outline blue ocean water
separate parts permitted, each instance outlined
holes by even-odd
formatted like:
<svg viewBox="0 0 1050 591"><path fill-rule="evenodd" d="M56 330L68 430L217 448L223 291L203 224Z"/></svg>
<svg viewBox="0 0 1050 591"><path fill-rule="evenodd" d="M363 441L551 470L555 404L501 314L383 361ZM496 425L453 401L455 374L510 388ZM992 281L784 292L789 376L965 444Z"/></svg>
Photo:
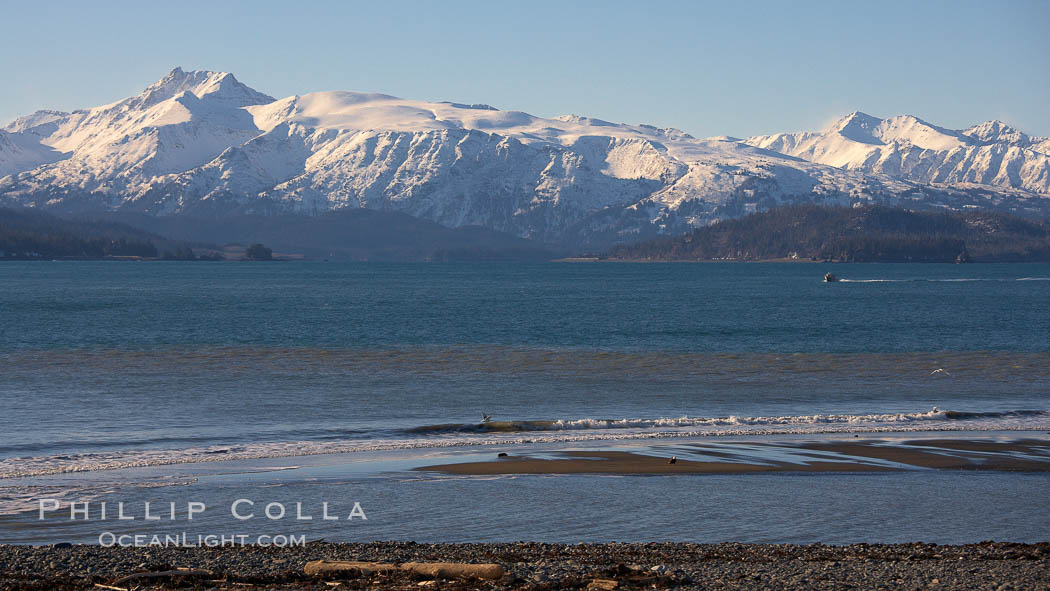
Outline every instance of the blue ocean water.
<svg viewBox="0 0 1050 591"><path fill-rule="evenodd" d="M9 262L0 265L0 509L0 541L42 541L55 531L18 520L43 493L68 499L181 494L188 489L222 497L227 488L271 487L285 496L340 483L378 504L414 487L418 477L373 459L375 454L456 454L514 446L609 445L618 442L727 436L822 436L830 433L951 431L1044 434L1050 427L1050 265L580 264L494 264ZM583 497L608 488L650 490L641 513L683 495L680 477L577 478L426 481L430 518L342 531L342 537L421 537L429 539L602 539L583 525L468 526L459 503L465 495L526 500L546 487ZM755 511L705 530L706 539L845 541L853 530L813 526L759 501L768 487L817 487L849 513L843 475L719 478ZM1007 529L1029 540L1044 523L1018 518L1048 482L1042 475L952 475L855 476L871 503L905 479L939 493L948 508L963 492L1013 490L1017 499L1000 520L982 527L976 517L931 533L947 540L985 539ZM702 539L698 528L669 530L651 517L623 520L611 539ZM269 472L270 468L320 463L321 454L338 458L341 467L313 482L304 469ZM268 476L216 481L240 461ZM557 508L590 524L585 502ZM903 525L874 531L882 539L910 537ZM827 269L845 280L831 285L821 281ZM908 528L934 523L930 511ZM356 457L371 468L347 470ZM481 424L481 412L493 415L494 423ZM962 479L947 488L937 479Z"/></svg>
<svg viewBox="0 0 1050 591"><path fill-rule="evenodd" d="M243 347L388 349L461 345L482 345L611 351L833 353L1002 350L1047 352L1050 321L1041 306L1050 291L1048 265L939 265L679 264L384 264L284 263L244 264L70 262L38 263L8 262L0 270L4 319L0 332L2 350L146 350L179 347ZM829 268L848 282L826 286L819 278Z"/></svg>

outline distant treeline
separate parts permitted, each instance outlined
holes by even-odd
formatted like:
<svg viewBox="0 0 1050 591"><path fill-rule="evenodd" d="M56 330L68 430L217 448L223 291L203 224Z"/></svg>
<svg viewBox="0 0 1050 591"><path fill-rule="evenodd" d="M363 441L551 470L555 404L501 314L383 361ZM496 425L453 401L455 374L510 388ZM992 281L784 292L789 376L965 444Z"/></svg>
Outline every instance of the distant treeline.
<svg viewBox="0 0 1050 591"><path fill-rule="evenodd" d="M277 252L302 254L306 259L325 260L388 261L540 261L555 259L572 253L569 249L539 243L494 230L475 226L448 228L431 221L412 217L408 214L359 208L347 208L313 215L289 214L230 213L211 216L188 214L157 217L132 214L121 216L121 220L157 233L203 243L236 243L246 245L260 243ZM255 253L257 260L265 260L265 254ZM245 252L245 258L252 258L253 253Z"/></svg>
<svg viewBox="0 0 1050 591"><path fill-rule="evenodd" d="M192 249L181 243L175 243L158 236L121 223L102 221L72 221L50 214L29 209L0 208L0 259L100 259L112 257L130 257L204 260L194 256Z"/></svg>
<svg viewBox="0 0 1050 591"><path fill-rule="evenodd" d="M799 205L772 209L737 219L723 221L688 234L614 247L603 258L625 260L742 260L800 259L845 262L1050 262L1050 224L987 211L949 212L922 212L878 206L852 208Z"/></svg>

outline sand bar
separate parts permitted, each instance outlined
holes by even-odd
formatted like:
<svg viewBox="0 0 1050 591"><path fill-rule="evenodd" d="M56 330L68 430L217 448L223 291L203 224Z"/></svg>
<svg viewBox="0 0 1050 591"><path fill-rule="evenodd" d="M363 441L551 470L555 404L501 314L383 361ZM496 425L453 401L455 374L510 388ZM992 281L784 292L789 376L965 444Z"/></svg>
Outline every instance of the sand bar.
<svg viewBox="0 0 1050 591"><path fill-rule="evenodd" d="M668 449L653 448L638 452L613 450L556 452L541 458L519 455L496 457L489 461L453 463L421 467L417 470L466 475L524 474L712 474L786 472L862 472L931 469L1019 471L1050 471L1050 441L1041 439L1001 440L957 440L947 439L904 441L859 440L853 441L732 442L680 444ZM675 463L669 463L671 456L676 456Z"/></svg>

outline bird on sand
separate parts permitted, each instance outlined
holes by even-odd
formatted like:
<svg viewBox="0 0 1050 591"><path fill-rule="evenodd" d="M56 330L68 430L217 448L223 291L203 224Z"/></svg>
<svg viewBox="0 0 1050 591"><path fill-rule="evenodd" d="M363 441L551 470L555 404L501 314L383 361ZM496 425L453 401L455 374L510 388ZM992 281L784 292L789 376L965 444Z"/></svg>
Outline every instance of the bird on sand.
<svg viewBox="0 0 1050 591"><path fill-rule="evenodd" d="M668 464L676 464L677 460L677 456L673 456L669 459Z"/></svg>

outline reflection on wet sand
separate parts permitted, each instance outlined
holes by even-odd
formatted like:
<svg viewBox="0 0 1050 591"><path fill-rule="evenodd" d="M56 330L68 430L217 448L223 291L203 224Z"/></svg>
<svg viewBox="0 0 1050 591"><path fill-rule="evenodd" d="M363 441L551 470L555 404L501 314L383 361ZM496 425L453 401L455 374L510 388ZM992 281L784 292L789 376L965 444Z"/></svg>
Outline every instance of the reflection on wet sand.
<svg viewBox="0 0 1050 591"><path fill-rule="evenodd" d="M868 440L851 441L691 443L665 447L654 447L641 451L565 451L543 457L509 456L490 461L427 466L418 470L468 475L507 474L680 474L778 472L853 472L934 469L1016 471L1050 471L1050 440L1026 439L1010 441L963 439L932 439L909 441ZM678 459L673 463L667 461L673 456Z"/></svg>

